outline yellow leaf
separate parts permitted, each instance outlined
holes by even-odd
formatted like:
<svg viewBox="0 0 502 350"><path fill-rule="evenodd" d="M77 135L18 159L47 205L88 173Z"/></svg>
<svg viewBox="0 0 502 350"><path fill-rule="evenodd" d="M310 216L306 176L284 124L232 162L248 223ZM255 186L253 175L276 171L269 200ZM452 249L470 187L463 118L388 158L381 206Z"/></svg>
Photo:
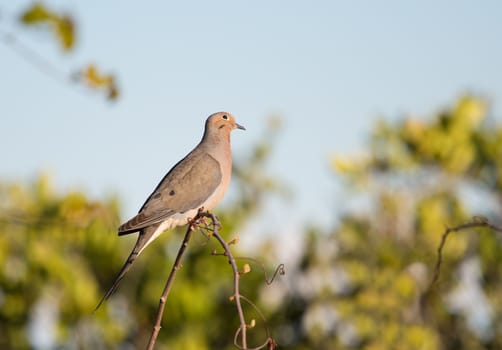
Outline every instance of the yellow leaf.
<svg viewBox="0 0 502 350"><path fill-rule="evenodd" d="M100 87L108 84L109 82L109 77L107 76L101 75L98 71L96 66L92 64L91 64L82 72L82 76L85 82L91 87Z"/></svg>
<svg viewBox="0 0 502 350"><path fill-rule="evenodd" d="M486 104L482 100L471 97L463 97L457 104L453 112L455 118L460 121L467 124L466 127L471 128L475 128L480 125L486 116Z"/></svg>
<svg viewBox="0 0 502 350"><path fill-rule="evenodd" d="M250 265L246 263L243 267L242 275L243 274L245 274L250 272L251 270L251 269Z"/></svg>
<svg viewBox="0 0 502 350"><path fill-rule="evenodd" d="M115 82L114 78L108 89L108 96L107 96L109 100L115 100L118 98L119 94L119 90L115 83Z"/></svg>
<svg viewBox="0 0 502 350"><path fill-rule="evenodd" d="M28 25L41 23L42 22L48 22L52 21L58 16L49 10L42 4L38 2L34 2L32 6L25 11L20 17L20 21Z"/></svg>
<svg viewBox="0 0 502 350"><path fill-rule="evenodd" d="M58 38L60 43L65 50L69 50L73 48L75 41L75 29L73 19L68 16L63 16L57 20L55 27Z"/></svg>
<svg viewBox="0 0 502 350"><path fill-rule="evenodd" d="M75 28L73 20L70 16L59 14L49 9L37 1L20 16L20 21L27 25L38 25L45 24L49 26L49 28L53 30L60 44L64 50L69 50L74 47L75 39Z"/></svg>
<svg viewBox="0 0 502 350"><path fill-rule="evenodd" d="M234 245L238 243L239 241L239 237L237 236L235 236L232 240L228 242L228 245Z"/></svg>
<svg viewBox="0 0 502 350"><path fill-rule="evenodd" d="M91 88L105 91L109 100L114 100L118 98L119 94L119 90L114 77L112 74L102 74L94 64L90 64L84 69L80 73L80 78L85 84Z"/></svg>
<svg viewBox="0 0 502 350"><path fill-rule="evenodd" d="M353 164L348 157L340 156L335 156L332 160L332 165L335 170L341 173L345 173L350 172L353 168Z"/></svg>

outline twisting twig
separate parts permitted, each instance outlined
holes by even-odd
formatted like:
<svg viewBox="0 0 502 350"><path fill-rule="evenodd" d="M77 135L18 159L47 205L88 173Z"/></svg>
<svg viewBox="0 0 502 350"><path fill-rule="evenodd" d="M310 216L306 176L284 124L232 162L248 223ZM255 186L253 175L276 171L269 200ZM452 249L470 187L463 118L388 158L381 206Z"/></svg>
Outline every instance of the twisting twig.
<svg viewBox="0 0 502 350"><path fill-rule="evenodd" d="M489 228L497 232L502 233L502 228L489 223L488 219L478 216L474 216L471 221L454 227L447 227L441 237L440 243L437 249L437 256L433 276L428 286L422 294L420 298L420 308L423 316L425 304L426 301L440 277L440 272L442 264L443 258L443 251L448 237L451 233L460 231L471 228L484 227Z"/></svg>
<svg viewBox="0 0 502 350"><path fill-rule="evenodd" d="M264 278L267 285L271 285L277 276L277 275L281 275L281 276L285 275L285 265L281 263L276 268L271 278L269 280L268 275L268 274L265 267L263 263L258 261L255 259L247 257L237 257L236 260L245 260L250 261L258 265L261 269L264 275Z"/></svg>
<svg viewBox="0 0 502 350"><path fill-rule="evenodd" d="M274 350L277 346L276 340L271 337L270 331L268 327L266 318L258 307L249 299L243 295L240 295L240 298L250 305L258 314L264 323L265 325L265 330L267 338L264 343L256 347L252 348L247 348L247 350L255 350L264 349L266 346L268 350ZM265 281L267 285L271 285L277 276L277 275L281 275L281 276L285 274L285 264L279 264L275 270L271 278L269 280L264 264L255 259L247 257L235 257L234 260L241 260L248 261L252 262L260 267L264 275ZM241 349L245 349L238 344L238 338L242 330L248 328L254 328L254 320L252 320L252 325L244 327L240 327L236 332L234 336L234 345ZM220 253L215 250L213 250L211 254L215 256L228 256L227 251L221 252ZM226 244L230 245L234 240Z"/></svg>
<svg viewBox="0 0 502 350"><path fill-rule="evenodd" d="M235 257L235 260L238 260L249 261L259 266L262 271L263 272L265 281L267 285L271 285L277 276L277 275L281 275L281 276L285 275L285 265L281 263L276 268L272 276L272 278L268 279L268 274L265 267L263 263L255 259L248 257ZM226 252L220 252L220 253L215 250L214 250L210 253L215 256L227 256Z"/></svg>
<svg viewBox="0 0 502 350"><path fill-rule="evenodd" d="M251 306L258 314L264 323L265 325L265 329L267 337L267 338L263 344L259 346L252 348L246 349L249 350L258 350L262 349L266 346L270 349L274 349L278 345L277 344L273 338L271 337L269 329L267 325L267 321L265 317L259 308L249 299L243 295L241 295L241 298ZM240 333L240 329L238 329L234 337L234 344L240 348L241 347L237 345L237 340Z"/></svg>
<svg viewBox="0 0 502 350"><path fill-rule="evenodd" d="M210 234L216 238L223 248L228 259L229 263L232 267L234 278L234 292L233 299L235 300L240 323L240 328L236 331L241 333L241 346L239 346L235 338L234 344L242 349L247 349L247 342L246 335L247 325L244 316L244 314L241 303L241 297L239 290L239 280L240 276L235 259L232 254L226 241L219 235L218 228L220 224L214 214L206 212L198 214L201 216L208 217L212 220L213 226L213 230Z"/></svg>
<svg viewBox="0 0 502 350"><path fill-rule="evenodd" d="M285 265L281 263L276 268L272 276L272 278L268 279L268 274L265 267L263 263L255 259L248 257L235 257L235 260L238 260L249 261L259 266L262 271L263 272L265 281L267 285L271 285L277 276L277 275L281 275L281 276L285 275ZM215 250L213 250L211 254L215 256L226 256L226 252L220 253L219 253Z"/></svg>
<svg viewBox="0 0 502 350"><path fill-rule="evenodd" d="M228 243L223 239L219 233L221 226L219 221L215 215L211 213L200 210L195 217L190 223L188 227L182 244L179 250L160 299L159 305L154 326L147 348L147 350L153 350L156 341L161 328L161 323L167 298L175 278L177 272L181 267L181 259L188 245L192 232L196 229L200 230L210 237L214 237L223 248L224 253L216 255L226 256L232 268L234 277L234 293L231 298L236 304L240 325L235 334L234 339L234 345L240 349L245 350L263 349L265 346L269 349L275 349L277 345L275 341L270 335L267 327L267 338L264 344L254 349L247 348L247 340L246 333L247 329L253 327L253 324L249 325L246 322L242 306L241 299L250 304L258 313L262 319L266 322L263 315L254 303L240 294L239 287L239 280L241 273L238 269L236 261L231 252ZM277 274L284 274L284 266L282 263L276 270L272 279L273 280ZM238 341L239 334L241 338L240 345ZM210 219L211 223L206 222L206 218Z"/></svg>

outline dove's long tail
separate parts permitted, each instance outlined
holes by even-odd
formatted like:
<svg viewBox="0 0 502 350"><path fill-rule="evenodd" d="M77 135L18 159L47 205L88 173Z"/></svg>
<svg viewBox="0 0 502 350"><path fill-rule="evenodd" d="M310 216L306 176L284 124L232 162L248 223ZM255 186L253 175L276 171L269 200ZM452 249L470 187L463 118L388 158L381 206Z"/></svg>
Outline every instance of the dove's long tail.
<svg viewBox="0 0 502 350"><path fill-rule="evenodd" d="M117 289L120 282L128 271L139 254L136 251L136 249L134 249L129 256L119 273L116 277L112 285L108 290L106 293L99 302L95 309L95 311L101 306L103 302L109 298L116 290Z"/></svg>
<svg viewBox="0 0 502 350"><path fill-rule="evenodd" d="M114 280L112 285L96 306L95 311L101 306L103 302L107 300L116 290L119 284L125 275L131 267L133 263L141 252L151 241L158 236L157 230L160 229L160 224L156 224L148 227L140 231L138 238L134 248L118 274Z"/></svg>

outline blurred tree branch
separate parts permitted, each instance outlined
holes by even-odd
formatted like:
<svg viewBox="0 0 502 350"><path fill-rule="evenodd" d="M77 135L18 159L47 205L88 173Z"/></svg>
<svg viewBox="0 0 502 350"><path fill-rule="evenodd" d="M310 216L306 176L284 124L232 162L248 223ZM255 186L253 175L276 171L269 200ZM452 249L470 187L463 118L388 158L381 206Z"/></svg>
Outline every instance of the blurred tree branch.
<svg viewBox="0 0 502 350"><path fill-rule="evenodd" d="M111 74L102 73L94 64L90 64L74 72L70 73L66 72L21 41L17 35L11 31L0 30L0 42L17 54L23 60L34 67L42 73L51 78L64 84L69 83L73 85L80 84L93 91L103 92L110 101L116 100L119 96L120 92L115 76ZM19 17L19 22L27 27L32 27L38 30L47 31L53 33L57 41L65 53L74 50L77 36L77 29L72 16L65 13L60 13L48 7L41 2L34 2L28 8L23 11Z"/></svg>
<svg viewBox="0 0 502 350"><path fill-rule="evenodd" d="M436 284L439 280L443 261L443 253L448 237L451 233L458 232L473 228L479 228L483 227L488 228L498 233L502 233L502 227L499 227L492 224L486 218L478 216L473 216L472 221L453 227L447 227L441 237L441 239L437 249L437 255L432 279L427 287L421 295L419 300L422 319L425 319L426 304Z"/></svg>

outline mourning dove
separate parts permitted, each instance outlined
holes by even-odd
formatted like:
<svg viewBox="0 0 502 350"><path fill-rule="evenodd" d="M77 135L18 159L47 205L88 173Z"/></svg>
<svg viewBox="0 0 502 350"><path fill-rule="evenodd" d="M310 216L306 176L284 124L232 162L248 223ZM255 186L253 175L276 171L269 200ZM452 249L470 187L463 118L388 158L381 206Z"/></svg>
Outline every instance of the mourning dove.
<svg viewBox="0 0 502 350"><path fill-rule="evenodd" d="M140 209L138 214L123 224L118 229L118 236L125 235L139 231L137 242L124 265L115 279L111 287L100 301L96 309L115 292L118 285L137 257L145 248L163 232L174 227L187 224L190 219L196 216L200 208L210 210L216 206L224 196L230 181L232 166L232 161L230 141L230 134L233 129L246 129L237 123L232 115L226 112L220 112L210 115L206 121L203 137L199 144L184 158L175 165L164 177Z"/></svg>

